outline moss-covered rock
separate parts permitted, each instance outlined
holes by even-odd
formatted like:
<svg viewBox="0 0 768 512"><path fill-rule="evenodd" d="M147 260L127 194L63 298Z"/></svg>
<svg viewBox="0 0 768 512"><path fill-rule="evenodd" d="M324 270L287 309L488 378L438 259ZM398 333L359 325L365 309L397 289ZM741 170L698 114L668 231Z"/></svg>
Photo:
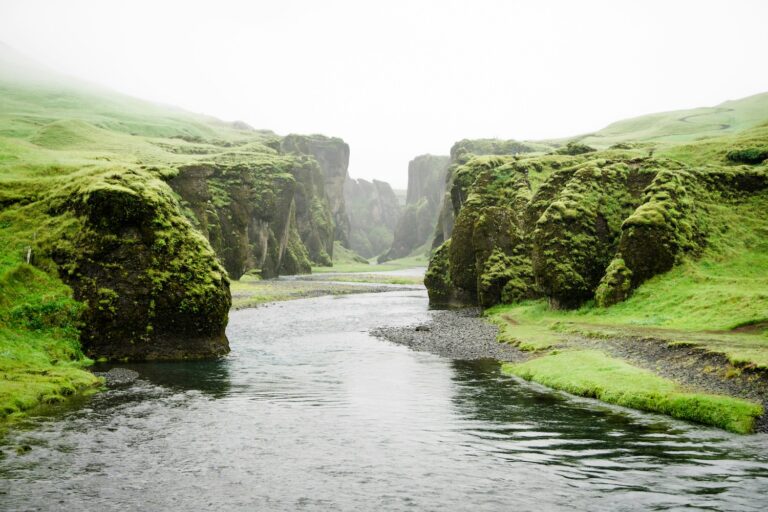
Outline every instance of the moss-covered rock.
<svg viewBox="0 0 768 512"><path fill-rule="evenodd" d="M433 238L432 247L435 248L451 237L455 220L467 195L468 188L484 164L492 167L496 166L493 159L479 160L468 166L464 166L478 156L493 156L506 155L511 156L551 149L545 145L513 140L485 139L464 139L455 143L451 148L449 165L446 174L443 198Z"/></svg>
<svg viewBox="0 0 768 512"><path fill-rule="evenodd" d="M329 201L326 195L323 175L318 163L313 158L301 156L296 159L290 171L296 182L294 197L296 230L301 241L305 247L310 261L316 265L323 266L332 266L332 261L334 234L334 224ZM307 271L302 264L301 272ZM299 249L295 247L297 256Z"/></svg>
<svg viewBox="0 0 768 512"><path fill-rule="evenodd" d="M433 254L426 272L424 282L428 292L430 304L439 305L450 305L454 294L454 289L451 281L449 260L448 257L451 243L450 240L439 247Z"/></svg>
<svg viewBox="0 0 768 512"><path fill-rule="evenodd" d="M666 168L659 169L653 181L646 190L642 203L622 224L619 252L631 274L633 288L653 276L670 270L682 254L697 249L702 242L701 227L697 224L695 198L700 187L695 176L674 163L665 162Z"/></svg>
<svg viewBox="0 0 768 512"><path fill-rule="evenodd" d="M251 162L230 165L214 163L204 163L182 166L178 170L178 175L171 180L170 184L183 200L183 204L191 211L199 229L208 239L231 277L238 279L245 273L253 269L259 269L262 276L267 278L278 276L282 262L295 221L296 180L291 172L296 168L293 158L270 155L265 155L259 159L254 158ZM301 269L308 272L310 267L309 259L305 248L302 255L298 255Z"/></svg>
<svg viewBox="0 0 768 512"><path fill-rule="evenodd" d="M614 150L567 155L499 157L473 157L453 170L452 195L459 207L449 245L444 243L438 268L446 270L440 280L433 276L425 282L440 288L429 297L486 307L502 302L511 302L545 296L555 308L574 308L591 299L606 307L628 298L632 290L651 277L670 269L686 255L696 255L707 242L707 205L738 198L768 188L768 177L763 167L710 167L698 170L676 161L637 156L635 151Z"/></svg>
<svg viewBox="0 0 768 512"><path fill-rule="evenodd" d="M597 159L581 165L571 176L564 188L553 199L537 221L533 234L533 269L537 284L553 306L569 308L574 307L593 297L594 292L615 252L621 231L621 222L632 210L637 201L629 192L627 184L632 171L626 163L611 163Z"/></svg>
<svg viewBox="0 0 768 512"><path fill-rule="evenodd" d="M632 287L632 272L626 265L623 259L619 258L614 258L609 265L595 292L595 300L598 306L603 307L608 307L623 301L629 297Z"/></svg>
<svg viewBox="0 0 768 512"><path fill-rule="evenodd" d="M280 144L281 152L288 155L305 155L310 156L318 162L324 181L324 188L334 225L334 239L340 241L345 247L349 245L350 226L344 198L344 186L348 176L348 170L350 150L348 145L342 139L320 135L302 135L292 134L283 138ZM326 251L332 258L332 245Z"/></svg>
<svg viewBox="0 0 768 512"><path fill-rule="evenodd" d="M44 204L55 230L41 234L37 248L39 265L46 268L46 261L51 261L61 278L72 287L75 299L84 304L80 339L86 354L94 358L142 360L201 358L225 354L230 349L224 332L230 303L229 284L227 276L206 239L197 232L183 215L171 189L159 179L146 171L129 169L116 169L80 177L45 199Z"/></svg>

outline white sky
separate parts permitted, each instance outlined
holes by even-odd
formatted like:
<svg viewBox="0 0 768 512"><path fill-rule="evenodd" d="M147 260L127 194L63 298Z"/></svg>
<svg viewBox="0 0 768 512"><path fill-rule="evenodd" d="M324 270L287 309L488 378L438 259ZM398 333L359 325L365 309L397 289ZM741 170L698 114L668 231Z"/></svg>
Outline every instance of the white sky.
<svg viewBox="0 0 768 512"><path fill-rule="evenodd" d="M398 188L406 188L408 160L421 153L447 154L453 142L462 138L492 137L528 139L568 136L598 129L616 120L650 112L708 105L768 90L768 0L688 1L565 1L333 1L329 0L213 1L0 0L0 40L50 67L134 95L233 120L237 119L280 133L321 133L342 137L351 145L351 176L385 179Z"/></svg>

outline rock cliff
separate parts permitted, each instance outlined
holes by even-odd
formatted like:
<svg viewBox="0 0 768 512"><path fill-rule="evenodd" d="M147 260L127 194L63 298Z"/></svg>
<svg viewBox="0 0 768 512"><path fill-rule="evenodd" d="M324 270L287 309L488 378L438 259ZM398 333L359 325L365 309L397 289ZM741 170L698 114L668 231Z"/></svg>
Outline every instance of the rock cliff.
<svg viewBox="0 0 768 512"><path fill-rule="evenodd" d="M82 304L80 339L84 352L94 358L143 360L148 359L182 359L218 356L229 351L225 330L230 303L229 280L206 239L199 234L183 215L171 189L156 173L142 169L111 168L81 172L69 177L54 179L26 206L16 202L6 203L7 214L15 208L24 208L26 216L38 219L43 227L31 246L32 262L35 266L55 273L72 288L74 298Z"/></svg>
<svg viewBox="0 0 768 512"><path fill-rule="evenodd" d="M350 227L349 248L367 259L376 256L388 249L392 243L394 231L401 213L401 209L397 197L388 183L376 180L371 181L347 179L344 192Z"/></svg>
<svg viewBox="0 0 768 512"><path fill-rule="evenodd" d="M553 308L574 308L591 299L606 306L626 299L634 288L654 276L669 270L686 255L694 256L707 242L708 228L715 223L708 217L708 205L739 199L768 190L768 175L763 168L723 167L696 168L674 160L615 150L571 155L474 157L453 169L453 204L459 206L451 238L436 249L425 279L432 303L489 306L545 296Z"/></svg>
<svg viewBox="0 0 768 512"><path fill-rule="evenodd" d="M455 219L466 197L467 187L472 184L466 179L457 179L456 173L461 166L469 161L473 156L492 155L513 155L533 152L539 149L535 145L514 140L482 139L463 139L453 145L450 151L450 158L443 188L443 196L432 244L433 250L451 237Z"/></svg>
<svg viewBox="0 0 768 512"><path fill-rule="evenodd" d="M350 226L344 199L344 188L348 175L348 169L350 152L349 147L342 139L329 137L321 135L300 135L292 134L283 138L280 144L281 153L292 155L307 155L312 157L317 161L324 180L324 190L327 197L334 226L334 239L340 241L345 247L349 245ZM332 243L324 249L328 255L332 258L333 247Z"/></svg>
<svg viewBox="0 0 768 512"><path fill-rule="evenodd" d="M379 259L381 262L407 256L420 247L429 242L435 230L443 197L447 170L449 163L449 156L421 155L409 162L408 173L408 184L406 200L406 206L394 232L393 240L389 251Z"/></svg>

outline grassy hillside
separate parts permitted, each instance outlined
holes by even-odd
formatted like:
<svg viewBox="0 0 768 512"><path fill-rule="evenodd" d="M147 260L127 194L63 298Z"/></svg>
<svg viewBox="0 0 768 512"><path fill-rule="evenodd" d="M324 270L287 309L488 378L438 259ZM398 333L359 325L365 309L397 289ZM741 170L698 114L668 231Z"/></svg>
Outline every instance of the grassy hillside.
<svg viewBox="0 0 768 512"><path fill-rule="evenodd" d="M715 106L651 114L616 122L594 133L584 135L574 138L585 144L598 148L606 148L612 145L629 142L652 142L664 145L688 142L713 137L736 134L747 129L753 128L768 121L768 93L762 93L745 98L727 101Z"/></svg>
<svg viewBox="0 0 768 512"><path fill-rule="evenodd" d="M12 55L5 47L0 49L0 418L16 414L42 402L55 402L76 391L100 385L95 377L82 369L90 363L81 350L79 339L85 307L108 317L122 299L112 289L96 288L99 303L73 299L73 291L60 277L65 262L75 282L87 261L79 262L74 255L62 256L66 247L83 248L77 238L92 231L85 227L97 197L105 197L103 208L124 200L126 216L155 215L150 228L155 241L153 261L168 262L162 272L148 276L159 294L168 294L181 276L182 267L174 268L175 261L192 270L200 260L197 250L211 252L206 240L194 235L166 181L176 173L176 166L202 161L235 164L256 159L262 164L274 156L278 138L272 134L116 94L37 68ZM125 251L130 251L130 238L107 243L125 243ZM190 283L185 293L204 293ZM191 308L196 298L180 302ZM103 243L106 238L91 237L89 241ZM190 276L191 281L208 274L204 272ZM113 212L104 222L117 222ZM132 207L147 209L129 213Z"/></svg>

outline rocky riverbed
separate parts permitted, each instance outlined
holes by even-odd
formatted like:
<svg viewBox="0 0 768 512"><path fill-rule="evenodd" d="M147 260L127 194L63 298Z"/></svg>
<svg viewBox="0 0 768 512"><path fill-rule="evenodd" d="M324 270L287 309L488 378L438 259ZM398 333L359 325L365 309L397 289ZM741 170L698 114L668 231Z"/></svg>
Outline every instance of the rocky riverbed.
<svg viewBox="0 0 768 512"><path fill-rule="evenodd" d="M429 352L453 359L467 360L494 359L501 361L518 362L528 358L527 354L512 346L496 342L497 327L481 317L479 309L473 308L456 310L433 311L431 323L400 327L384 327L373 329L370 334L395 343L407 346L413 350Z"/></svg>

